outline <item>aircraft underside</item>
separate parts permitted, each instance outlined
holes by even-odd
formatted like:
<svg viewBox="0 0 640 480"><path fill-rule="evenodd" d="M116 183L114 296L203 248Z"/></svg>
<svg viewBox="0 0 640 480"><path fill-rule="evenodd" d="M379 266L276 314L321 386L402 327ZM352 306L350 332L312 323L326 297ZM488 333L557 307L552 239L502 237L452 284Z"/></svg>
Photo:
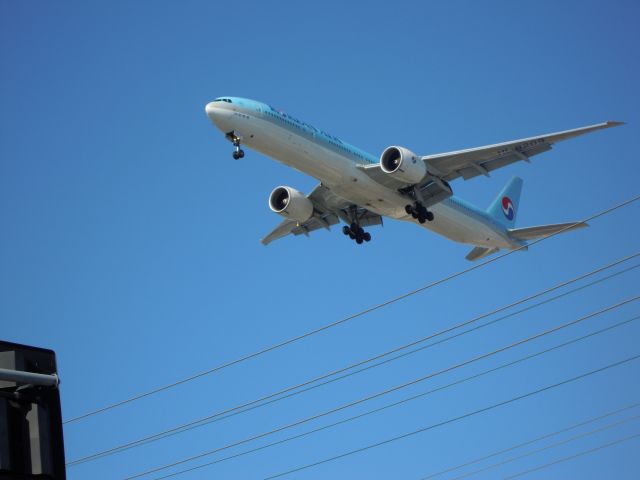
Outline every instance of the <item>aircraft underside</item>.
<svg viewBox="0 0 640 480"><path fill-rule="evenodd" d="M280 142L272 140L280 133L269 124L265 125L263 121L255 118L254 125L241 137L248 139L242 142L255 150L299 171L313 176L338 195L350 203L360 206L379 215L418 224L427 229L459 243L501 248L513 248L514 244L503 238L494 230L479 222L470 222L453 207L444 202L432 206L429 210L415 206L415 202L398 192L375 183L368 177L353 167L351 160L328 150L303 140L293 141L289 139ZM360 236L365 241L369 241L372 236L354 221L342 228L343 233L356 240ZM408 204L413 208L412 212L407 211ZM237 152L241 142L235 143ZM243 154L234 157L242 158Z"/></svg>
<svg viewBox="0 0 640 480"><path fill-rule="evenodd" d="M306 195L290 187L282 186L275 188L268 199L271 210L285 218L283 222L261 240L264 245L288 235L307 235L316 230L343 223L342 233L358 243L367 242L372 238L366 227L382 224L383 217L412 222L454 241L476 246L465 258L475 260L504 248L513 249L525 246L527 241L550 231L557 233L586 225L579 222L515 229L515 218L523 180L514 176L487 210L481 210L453 196L450 182L459 178L466 180L482 175L487 176L492 171L550 150L556 142L601 129L617 126L622 122L607 122L560 132L463 150L425 156L419 156L402 146L387 146L377 162L375 157L323 131L260 102L236 97L221 97L206 105L207 115L234 146L233 159L244 158L243 144L295 169L318 179L321 183Z"/></svg>

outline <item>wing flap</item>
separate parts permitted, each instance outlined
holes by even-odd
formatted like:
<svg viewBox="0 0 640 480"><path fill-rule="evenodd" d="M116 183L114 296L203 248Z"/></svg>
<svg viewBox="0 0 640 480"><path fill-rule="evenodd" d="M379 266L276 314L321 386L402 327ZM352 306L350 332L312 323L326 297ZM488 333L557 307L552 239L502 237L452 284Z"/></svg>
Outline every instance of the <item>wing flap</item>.
<svg viewBox="0 0 640 480"><path fill-rule="evenodd" d="M510 152L502 156L492 157L482 161L469 163L469 160L461 167L455 171L448 174L445 179L450 181L460 176L465 180L484 174L488 177L490 172L522 160L528 161L529 157L552 149L550 145L539 145L530 149L518 153Z"/></svg>

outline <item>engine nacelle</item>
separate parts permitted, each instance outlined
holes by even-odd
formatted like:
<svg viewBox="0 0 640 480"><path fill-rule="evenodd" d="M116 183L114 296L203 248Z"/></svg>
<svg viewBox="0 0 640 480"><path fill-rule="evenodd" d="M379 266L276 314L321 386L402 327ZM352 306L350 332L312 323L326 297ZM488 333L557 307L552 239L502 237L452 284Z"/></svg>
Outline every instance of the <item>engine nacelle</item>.
<svg viewBox="0 0 640 480"><path fill-rule="evenodd" d="M401 181L411 185L419 183L424 178L427 173L427 169L424 162L414 153L404 147L394 146L390 146L384 150L380 158L380 164L382 171Z"/></svg>
<svg viewBox="0 0 640 480"><path fill-rule="evenodd" d="M300 223L303 223L310 219L313 214L313 203L302 193L288 186L280 186L273 190L269 197L269 206L272 211L281 215L288 219L295 220Z"/></svg>

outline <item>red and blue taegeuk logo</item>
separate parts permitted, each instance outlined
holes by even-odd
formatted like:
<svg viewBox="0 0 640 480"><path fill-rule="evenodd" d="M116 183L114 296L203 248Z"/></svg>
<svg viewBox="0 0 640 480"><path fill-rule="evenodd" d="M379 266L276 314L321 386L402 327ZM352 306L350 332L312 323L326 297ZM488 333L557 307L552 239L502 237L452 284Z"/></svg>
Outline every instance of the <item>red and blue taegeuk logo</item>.
<svg viewBox="0 0 640 480"><path fill-rule="evenodd" d="M515 209L513 203L509 197L505 196L502 199L502 209L505 216L508 220L513 220L515 215Z"/></svg>

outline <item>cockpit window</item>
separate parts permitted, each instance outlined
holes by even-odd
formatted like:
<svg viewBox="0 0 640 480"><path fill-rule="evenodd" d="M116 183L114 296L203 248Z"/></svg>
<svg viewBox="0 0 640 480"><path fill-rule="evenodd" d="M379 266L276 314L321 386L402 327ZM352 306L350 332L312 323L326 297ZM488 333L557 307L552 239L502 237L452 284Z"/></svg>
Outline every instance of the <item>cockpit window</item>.
<svg viewBox="0 0 640 480"><path fill-rule="evenodd" d="M213 102L222 102L233 103L230 99L224 98L221 98L213 100Z"/></svg>

